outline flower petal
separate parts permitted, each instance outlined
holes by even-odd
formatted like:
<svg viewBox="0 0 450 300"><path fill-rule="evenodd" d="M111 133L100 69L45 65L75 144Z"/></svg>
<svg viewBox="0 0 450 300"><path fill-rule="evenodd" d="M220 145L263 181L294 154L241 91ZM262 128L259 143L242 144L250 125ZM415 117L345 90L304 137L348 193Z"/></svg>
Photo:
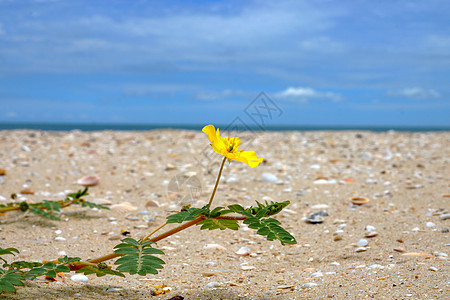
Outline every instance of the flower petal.
<svg viewBox="0 0 450 300"><path fill-rule="evenodd" d="M257 158L255 151L240 151L242 152L232 153L234 156L232 159L245 163L251 167L253 168L259 165L263 160L263 158ZM231 158L231 157L227 155L228 158Z"/></svg>
<svg viewBox="0 0 450 300"><path fill-rule="evenodd" d="M202 130L206 135L207 133L208 138L211 143L215 143L217 140L216 131L214 125L206 125Z"/></svg>

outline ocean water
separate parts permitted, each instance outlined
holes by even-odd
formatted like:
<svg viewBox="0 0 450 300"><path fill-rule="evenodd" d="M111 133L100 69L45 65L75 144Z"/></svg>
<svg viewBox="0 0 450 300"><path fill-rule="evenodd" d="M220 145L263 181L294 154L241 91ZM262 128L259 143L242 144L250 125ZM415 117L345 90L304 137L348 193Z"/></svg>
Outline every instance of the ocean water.
<svg viewBox="0 0 450 300"><path fill-rule="evenodd" d="M105 123L0 123L0 130L30 129L34 130L55 131L69 131L73 130L88 131L101 131L105 130L124 131L145 131L159 129L179 129L200 131L204 125L182 124L127 124L113 123L109 124ZM295 125L268 125L263 127L253 126L233 126L233 129L238 130L265 131L323 131L358 130L380 132L392 131L409 132L427 132L450 131L450 126L329 126L325 125L321 126ZM225 131L229 126L225 124L215 126Z"/></svg>

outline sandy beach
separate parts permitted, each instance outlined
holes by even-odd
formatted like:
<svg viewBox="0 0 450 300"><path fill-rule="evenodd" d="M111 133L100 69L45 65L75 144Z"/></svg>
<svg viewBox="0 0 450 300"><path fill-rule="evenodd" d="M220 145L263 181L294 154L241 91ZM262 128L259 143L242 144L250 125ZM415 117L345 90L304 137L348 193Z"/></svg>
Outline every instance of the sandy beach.
<svg viewBox="0 0 450 300"><path fill-rule="evenodd" d="M199 227L192 227L158 243L157 247L166 253L161 258L167 263L158 275L117 277L88 275L88 283L73 282L69 273L63 281L49 282L41 278L26 282L24 287L17 287L17 293L0 293L0 299L168 299L177 296L195 299L450 299L450 283L448 262L450 217L450 132L418 133L348 131L326 132L292 132L249 132L242 136L242 147L264 157L264 163L253 169L240 162L226 163L213 206L224 206L238 203L246 207L258 201L291 201L291 205L276 217L297 240L297 244L283 246L277 241L269 242L244 225L239 231L201 231ZM34 215L15 212L0 216L0 248L16 247L21 254L5 259L35 261L56 259L63 254L84 259L99 257L110 253L123 237L120 230L128 230L132 238L141 238L163 223L167 215L188 203L199 208L208 202L223 157L211 151L208 140L203 132L178 130L80 132L53 132L22 130L0 131L0 168L6 172L0 178L0 204L17 201L61 200L65 194L84 188L76 182L84 176L95 175L99 177L99 184L90 188L86 200L109 206L111 210L98 210L73 206L65 208L60 221L44 219ZM149 284L164 284L171 288L170 292L155 297ZM323 219L313 223L307 221L311 213L322 212ZM351 202L351 198L364 198L367 202L357 206ZM190 179L181 185L174 185L174 178ZM16 200L9 199L12 193L19 194ZM20 194L25 188L32 194ZM249 255L237 255L239 249Z"/></svg>

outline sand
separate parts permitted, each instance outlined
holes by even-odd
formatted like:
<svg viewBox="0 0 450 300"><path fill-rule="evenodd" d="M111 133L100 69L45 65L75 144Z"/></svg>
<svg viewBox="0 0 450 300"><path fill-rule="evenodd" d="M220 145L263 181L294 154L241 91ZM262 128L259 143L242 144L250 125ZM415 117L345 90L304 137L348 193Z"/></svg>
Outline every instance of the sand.
<svg viewBox="0 0 450 300"><path fill-rule="evenodd" d="M64 281L50 282L40 279L28 282L15 293L2 293L0 299L169 299L178 295L188 299L438 299L450 298L448 257L450 221L445 217L449 210L450 188L449 175L450 133L409 133L389 132L381 133L344 131L340 132L260 132L243 134L244 149L254 150L265 159L263 164L253 169L240 162L227 163L213 205L251 205L256 200L291 201L291 205L276 217L297 240L298 244L283 246L278 241L270 242L244 226L238 231L200 231L199 227L192 227L158 243L157 247L164 251L165 268L157 275L117 277L88 275L89 283L73 282L69 273ZM69 256L87 259L109 254L122 236L120 230L128 230L133 238L140 238L165 221L165 217L185 204L201 206L208 202L221 159L218 154L210 153L206 136L200 132L176 130L159 130L144 132L53 132L17 130L0 132L0 167L7 172L0 179L0 204L12 201L9 196L28 187L35 195L20 195L16 201L59 200L65 193L81 189L76 180L88 175L99 175L100 183L90 188L87 200L112 206L129 202L128 209L95 210L74 206L64 209L61 221L54 221L27 214L13 212L0 216L0 248L15 247L21 251L16 257L4 256L9 260L39 261L55 259L64 251ZM164 284L172 289L166 295L153 296L149 284ZM312 224L306 221L309 214L325 210L328 214L322 223ZM351 197L366 197L370 202L359 206L350 204ZM173 178L190 178L189 183L177 187L173 185ZM241 257L235 253L245 246L250 255ZM369 243L362 249L356 244L364 239ZM409 253L422 253L428 256L406 255ZM56 236L64 237L65 241L55 241ZM206 287L214 281L215 288Z"/></svg>

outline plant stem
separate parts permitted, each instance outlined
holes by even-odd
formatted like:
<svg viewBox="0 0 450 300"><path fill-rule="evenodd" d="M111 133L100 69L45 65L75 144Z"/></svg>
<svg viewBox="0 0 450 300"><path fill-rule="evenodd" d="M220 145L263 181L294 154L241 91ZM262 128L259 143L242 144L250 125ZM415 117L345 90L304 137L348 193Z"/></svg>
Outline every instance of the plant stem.
<svg viewBox="0 0 450 300"><path fill-rule="evenodd" d="M212 192L210 200L207 207L208 209L211 205L213 200L219 183L221 176L224 165L225 162L227 158L225 156L222 162L218 176L216 180L215 186L213 192Z"/></svg>
<svg viewBox="0 0 450 300"><path fill-rule="evenodd" d="M169 223L166 222L164 223L154 230L147 235L142 239L143 242L149 238L149 237L162 228Z"/></svg>
<svg viewBox="0 0 450 300"><path fill-rule="evenodd" d="M181 225L158 236L151 239L149 240L156 243L157 242L187 228L192 226L204 220L204 218L205 217L201 216L196 219L185 223L185 224ZM91 263L98 263L112 259L113 259L122 255L113 253L102 257L90 260L87 260Z"/></svg>

